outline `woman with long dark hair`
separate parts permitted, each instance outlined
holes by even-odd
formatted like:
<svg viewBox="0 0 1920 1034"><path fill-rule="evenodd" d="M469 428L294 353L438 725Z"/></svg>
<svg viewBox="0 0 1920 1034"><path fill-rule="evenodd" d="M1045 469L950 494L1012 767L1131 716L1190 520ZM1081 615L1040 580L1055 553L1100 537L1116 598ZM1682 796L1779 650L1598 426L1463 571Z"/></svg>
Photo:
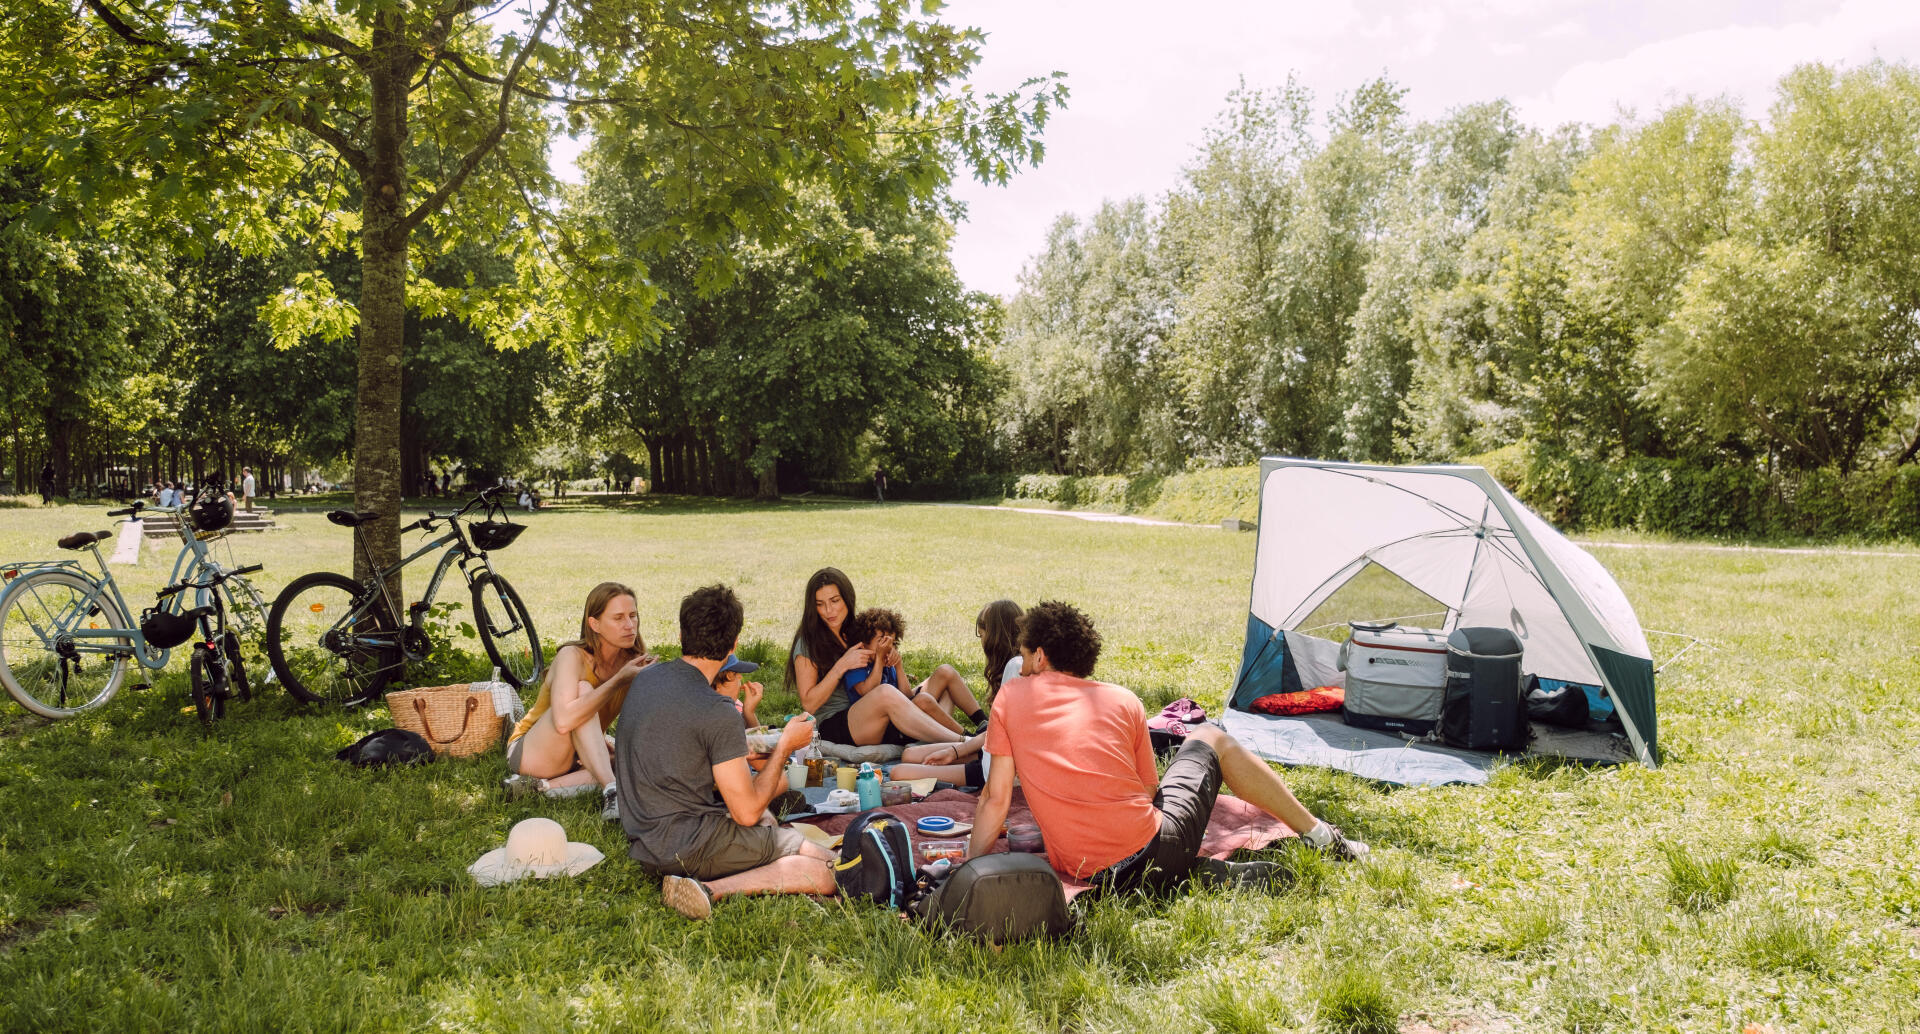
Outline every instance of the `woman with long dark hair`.
<svg viewBox="0 0 1920 1034"><path fill-rule="evenodd" d="M1012 600L1002 599L987 604L976 618L976 635L980 640L986 663L984 674L989 687L989 700L1006 679L1019 676L1018 622L1023 612L1022 608Z"/></svg>
<svg viewBox="0 0 1920 1034"><path fill-rule="evenodd" d="M902 744L918 741L953 742L962 739L962 733L939 720L895 686L881 681L882 665L874 664L874 651L866 644L849 642L843 637L857 600L849 578L837 568L827 567L815 572L807 582L801 619L790 646L787 677L803 708L814 715L820 738L843 745ZM850 690L842 685L844 675L864 669L870 671L867 679Z"/></svg>
<svg viewBox="0 0 1920 1034"><path fill-rule="evenodd" d="M986 732L984 725L975 735L957 743L941 743L912 746L903 751L903 763L892 770L889 777L904 780L931 777L964 786L984 786L989 758L983 751ZM976 630L986 661L985 676L992 693L997 694L1004 681L1021 675L1022 657L1018 648L1018 623L1023 611L1017 603L1003 599L987 604L976 617Z"/></svg>
<svg viewBox="0 0 1920 1034"><path fill-rule="evenodd" d="M567 797L601 787L607 819L617 820L615 776L605 732L621 712L634 674L654 661L639 634L635 592L620 583L604 582L594 587L587 596L578 638L560 646L547 670L534 705L512 731L507 748L509 775L502 785L511 797L530 790Z"/></svg>

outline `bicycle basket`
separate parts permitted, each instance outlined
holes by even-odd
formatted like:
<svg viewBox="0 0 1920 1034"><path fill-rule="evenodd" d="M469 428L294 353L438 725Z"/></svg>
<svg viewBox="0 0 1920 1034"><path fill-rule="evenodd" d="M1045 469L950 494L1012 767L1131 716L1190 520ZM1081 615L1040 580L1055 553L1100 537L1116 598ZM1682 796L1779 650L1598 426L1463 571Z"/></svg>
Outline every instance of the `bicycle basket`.
<svg viewBox="0 0 1920 1034"><path fill-rule="evenodd" d="M482 550L491 551L506 548L525 530L525 525L514 524L509 521L491 519L471 523L468 529L473 543Z"/></svg>
<svg viewBox="0 0 1920 1034"><path fill-rule="evenodd" d="M140 624L141 633L151 648L168 649L181 645L194 635L197 623L195 619L178 614L149 608L143 613Z"/></svg>

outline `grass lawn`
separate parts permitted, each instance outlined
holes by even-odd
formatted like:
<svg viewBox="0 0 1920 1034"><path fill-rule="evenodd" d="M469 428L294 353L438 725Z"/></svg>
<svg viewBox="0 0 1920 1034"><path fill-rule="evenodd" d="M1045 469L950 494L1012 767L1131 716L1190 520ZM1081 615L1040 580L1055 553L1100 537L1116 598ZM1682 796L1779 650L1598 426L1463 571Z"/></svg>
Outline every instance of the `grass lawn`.
<svg viewBox="0 0 1920 1034"><path fill-rule="evenodd" d="M50 724L0 702L0 1030L607 1030L1504 1031L1907 1031L1920 1029L1920 666L1914 644L1920 558L1841 549L1769 553L1639 541L1636 548L1595 547L1648 625L1705 639L1660 678L1662 769L1509 765L1486 786L1396 790L1313 768L1287 773L1307 805L1376 847L1373 864L1339 867L1286 847L1296 878L1280 893L1202 892L1168 901L1108 900L1088 908L1073 939L997 950L926 934L877 911L789 898L723 902L711 924L689 924L660 903L657 884L624 859L624 838L587 801L501 801L499 755L386 774L350 770L331 752L388 721L383 708L348 714L305 710L278 693L238 707L209 735L189 716L182 670L85 718ZM909 669L951 660L979 682L973 615L988 599L1062 597L1089 610L1107 639L1098 673L1157 703L1185 694L1217 708L1239 655L1254 538L1207 528L1133 526L946 506L797 502L771 506L663 500L542 512L497 566L525 595L546 640L570 637L587 587L608 578L636 587L647 641L671 646L678 597L697 585L724 580L742 592L755 654L777 660L797 620L805 576L826 562L848 571L864 604L891 604L906 614ZM478 889L464 869L521 818L547 814L610 857L580 878ZM264 592L310 569L348 570L348 534L313 514L287 514L279 531L228 539L241 562L265 562ZM0 558L49 559L57 536L108 525L99 507L0 510ZM166 575L176 544L116 572L136 609ZM767 715L792 707L774 674Z"/></svg>

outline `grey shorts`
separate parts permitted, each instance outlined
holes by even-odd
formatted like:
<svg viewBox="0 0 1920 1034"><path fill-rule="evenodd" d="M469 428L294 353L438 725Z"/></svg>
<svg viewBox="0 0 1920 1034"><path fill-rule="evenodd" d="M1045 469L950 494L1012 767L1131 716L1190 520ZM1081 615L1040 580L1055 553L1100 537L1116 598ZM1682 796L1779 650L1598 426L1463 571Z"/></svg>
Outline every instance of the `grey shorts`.
<svg viewBox="0 0 1920 1034"><path fill-rule="evenodd" d="M656 865L634 855L644 867L661 875L680 875L702 880L719 879L764 866L784 857L800 854L808 839L795 830L778 826L770 815L763 815L761 821L753 826L742 826L730 820L713 825L701 843L675 856L669 864Z"/></svg>

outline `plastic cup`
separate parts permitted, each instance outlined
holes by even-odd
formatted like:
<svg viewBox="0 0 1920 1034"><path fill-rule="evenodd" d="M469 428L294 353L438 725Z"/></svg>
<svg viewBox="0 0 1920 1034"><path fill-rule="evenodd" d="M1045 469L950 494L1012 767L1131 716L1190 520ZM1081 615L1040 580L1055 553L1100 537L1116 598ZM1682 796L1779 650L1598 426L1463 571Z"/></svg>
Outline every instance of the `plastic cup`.
<svg viewBox="0 0 1920 1034"><path fill-rule="evenodd" d="M858 776L858 769L850 766L842 766L836 770L836 780L838 788L851 791L855 789Z"/></svg>
<svg viewBox="0 0 1920 1034"><path fill-rule="evenodd" d="M786 768L787 776L790 789L798 791L804 789L807 784L807 769L804 762L790 762Z"/></svg>

